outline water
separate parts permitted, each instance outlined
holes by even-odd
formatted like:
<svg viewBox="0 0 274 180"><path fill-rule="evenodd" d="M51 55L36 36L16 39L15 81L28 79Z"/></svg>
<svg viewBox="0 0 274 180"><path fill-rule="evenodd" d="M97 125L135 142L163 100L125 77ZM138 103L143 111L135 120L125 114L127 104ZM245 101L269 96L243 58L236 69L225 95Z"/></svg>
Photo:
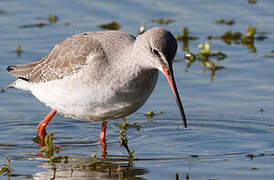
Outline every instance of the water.
<svg viewBox="0 0 274 180"><path fill-rule="evenodd" d="M168 29L175 35L180 35L182 27L188 27L190 35L199 37L198 41L189 41L189 49L196 53L200 51L197 47L200 43L208 41L206 37L212 35L220 35L229 30L245 33L248 24L256 27L258 32L267 32L267 39L260 41L255 40L256 53L252 53L246 46L234 44L228 45L220 40L210 40L212 51L219 50L228 55L227 59L215 63L226 68L215 72L214 80L210 82L210 71L202 72L203 68L195 61L186 73L187 62L181 60L174 64L175 75L189 124L188 128L184 129L180 114L167 82L162 74L153 94L142 108L126 119L131 124L138 123L142 128L131 127L126 132L129 148L134 151L134 163L127 162L127 151L119 145L119 129L117 125L121 120L109 122L107 132L107 166L98 165L96 170L82 167L91 161L93 151L100 157L101 153L97 140L100 132L100 124L79 121L56 115L46 130L54 133L53 144L61 149L56 156L69 156L68 163L61 162L55 163L57 170L56 179L91 179L118 178L117 169L121 168L125 179L174 179L177 172L180 179L256 179L272 179L274 175L273 171L274 153L274 113L273 109L274 103L273 58L262 58L273 50L274 5L271 0L259 1L255 4L251 4L246 0L233 1L201 0L188 0L184 1L174 0L166 2L151 1L120 1L110 2L102 0L98 1L19 1L0 1L0 20L1 24L0 33L0 87L3 88L14 79L5 70L9 64L26 63L44 56L53 45L73 34L86 31L99 30L98 25L104 23L108 23L114 20L121 24L122 30L136 35L141 24L146 23L147 28L158 25L150 20L160 17L174 19L173 23L162 26ZM0 94L0 165L7 163L5 155L11 159L12 174L11 179L50 179L53 175L53 167L47 160L44 153L39 150L40 146L32 140L36 135L36 126L50 110L28 93L13 89L9 89ZM39 28L20 28L20 26L36 24L43 22L48 24L47 18L51 14L57 15L58 19L56 23ZM215 19L226 18L235 20L234 26L220 25L215 25ZM180 42L176 59L183 59L184 55ZM149 110L153 110L157 115L152 118L145 117L144 113ZM21 44L23 52L19 58L15 52L17 45Z"/></svg>

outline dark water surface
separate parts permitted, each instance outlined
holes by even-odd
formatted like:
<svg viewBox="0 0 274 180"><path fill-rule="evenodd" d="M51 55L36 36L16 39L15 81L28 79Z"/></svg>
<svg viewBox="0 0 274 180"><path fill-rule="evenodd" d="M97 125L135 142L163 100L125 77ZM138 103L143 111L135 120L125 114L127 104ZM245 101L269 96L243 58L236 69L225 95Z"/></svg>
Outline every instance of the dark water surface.
<svg viewBox="0 0 274 180"><path fill-rule="evenodd" d="M0 8L0 89L15 79L6 73L6 67L11 64L26 63L44 56L56 43L73 34L86 31L100 30L98 25L115 21L119 22L122 30L136 35L141 24L147 24L147 28L154 26L161 26L170 30L175 36L180 35L182 27L188 27L191 35L200 38L195 41L189 41L189 49L195 53L199 52L198 44L208 41L206 37L220 35L229 30L245 33L248 25L256 27L258 37L262 31L267 38L262 41L254 40L254 47L233 43L229 45L218 39L210 40L212 52L218 50L228 55L223 61L213 62L225 68L215 72L214 80L210 80L211 71L202 67L198 61L194 62L186 73L187 62L183 61L184 55L180 41L176 59L180 60L174 64L175 76L190 126L185 130L177 106L167 82L162 74L153 95L143 107L126 119L131 124L138 123L142 128L129 128L126 132L129 148L134 151L134 160L130 163L127 159L127 152L119 143L119 120L110 122L107 131L107 148L108 154L106 166L98 165L96 169L83 167L91 161L93 152L100 158L100 147L97 143L101 124L78 121L57 115L49 125L46 131L54 133L53 144L61 149L55 156L69 156L68 163L60 162L55 164L56 170L56 179L99 179L118 178L117 172L124 172L123 179L174 179L177 172L180 179L240 179L273 179L274 173L274 64L274 57L264 58L274 50L274 2L270 0L258 0L254 5L246 0L223 1L213 0L175 0L159 2L154 0L128 1L89 1L85 0L71 1L66 0L50 1L39 1L1 0ZM0 165L5 164L7 155L11 160L12 175L9 179L50 179L53 175L53 165L47 162L38 145L32 140L36 135L36 126L50 110L28 93L13 89L0 92ZM150 21L161 17L175 20L167 25L159 25ZM215 24L214 21L221 18L231 19L235 21L233 26ZM50 14L58 16L57 23L50 24L47 19ZM157 115L148 119L143 113L152 109ZM19 57L15 51L20 43L23 51ZM7 179L4 175L0 179Z"/></svg>

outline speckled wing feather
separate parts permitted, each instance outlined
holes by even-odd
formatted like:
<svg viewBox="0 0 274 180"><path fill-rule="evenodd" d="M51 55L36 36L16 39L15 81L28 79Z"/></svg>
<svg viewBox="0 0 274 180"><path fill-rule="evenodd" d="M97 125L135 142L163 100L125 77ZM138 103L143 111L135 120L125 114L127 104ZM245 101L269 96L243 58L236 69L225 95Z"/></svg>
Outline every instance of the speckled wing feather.
<svg viewBox="0 0 274 180"><path fill-rule="evenodd" d="M43 58L39 60L32 62L28 64L16 65L10 65L7 69L12 75L17 77L21 79L32 83L32 82L36 83L49 81L51 80L60 79L64 77L78 72L85 65L87 56L94 53L100 52L100 53L104 52L100 43L93 37L92 33L81 33L83 34L78 34L70 37L64 40L58 44Z"/></svg>

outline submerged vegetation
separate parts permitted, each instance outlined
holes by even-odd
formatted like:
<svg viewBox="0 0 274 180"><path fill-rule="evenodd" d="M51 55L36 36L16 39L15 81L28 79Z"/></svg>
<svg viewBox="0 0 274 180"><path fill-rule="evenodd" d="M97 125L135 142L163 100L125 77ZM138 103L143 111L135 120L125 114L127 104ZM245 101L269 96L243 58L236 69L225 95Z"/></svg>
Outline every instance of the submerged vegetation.
<svg viewBox="0 0 274 180"><path fill-rule="evenodd" d="M125 132L123 129L119 132L120 140L120 146L122 146L127 150L129 157L129 162L131 162L132 164L133 160L133 155L134 151L131 151L128 146L128 140L126 134L125 136Z"/></svg>
<svg viewBox="0 0 274 180"><path fill-rule="evenodd" d="M173 22L175 20L169 19L160 18L156 19L152 19L151 22L156 23L163 25L168 25L168 24Z"/></svg>
<svg viewBox="0 0 274 180"><path fill-rule="evenodd" d="M52 157L54 153L54 149L53 146L52 141L54 137L53 133L48 134L45 138L45 147L44 147L39 150L46 153L46 157L50 158Z"/></svg>
<svg viewBox="0 0 274 180"><path fill-rule="evenodd" d="M257 52L255 45L255 41L264 41L267 37L266 32L262 32L258 33L257 28L252 26L248 26L245 33L237 32L233 32L230 30L221 35L210 36L206 37L209 42L203 42L197 46L201 52L196 53L192 50L190 50L189 45L190 41L194 41L200 39L199 37L195 36L191 36L187 27L182 28L181 35L176 36L177 40L182 43L182 49L185 53L185 61L188 63L186 67L185 71L188 71L191 66L194 62L199 61L200 66L204 69L200 72L207 72L208 69L211 72L210 79L213 82L216 71L226 68L222 66L215 64L220 61L225 59L227 56L226 54L218 50L211 52L211 40L222 40L225 44L229 45L233 44L238 45L242 45L248 48L252 54ZM220 24L233 25L234 21L230 19L217 19L215 23ZM272 54L264 56L265 57L272 57Z"/></svg>
<svg viewBox="0 0 274 180"><path fill-rule="evenodd" d="M197 40L199 38L195 36L190 36L189 33L189 31L187 27L183 27L181 33L182 31L182 35L180 35L176 36L176 39L181 42L183 43L183 47L182 45L183 51L189 51L189 41Z"/></svg>
<svg viewBox="0 0 274 180"><path fill-rule="evenodd" d="M53 133L48 134L45 139L45 147L40 149L41 152L45 154L38 156L40 157L45 157L47 160L44 162L50 164L51 175L51 179L55 179L60 172L66 172L70 171L70 178L71 177L78 176L75 172L84 172L82 171L94 173L98 172L106 174L106 176L111 177L115 177L122 178L134 176L136 175L136 172L133 174L134 168L132 168L132 164L134 160L133 155L134 151L131 151L128 146L128 140L125 134L125 130L121 129L119 133L120 139L120 146L124 146L128 153L128 156L115 156L113 155L109 157L97 157L97 155L94 151L89 158L79 158L64 156L55 156L54 153L56 149L53 144L52 141L54 137ZM125 119L124 119L122 128L125 128L127 123ZM143 171L138 173L144 173Z"/></svg>
<svg viewBox="0 0 274 180"><path fill-rule="evenodd" d="M126 135L125 134L125 133L128 129L129 128L129 124L127 122L125 118L122 118L123 123L119 125L120 130L119 134L120 138L120 146L126 147L124 148L127 150L129 157L129 161L132 162L133 160L133 155L134 151L130 151L129 147L128 146L128 140Z"/></svg>
<svg viewBox="0 0 274 180"><path fill-rule="evenodd" d="M20 57L22 52L23 52L21 48L21 44L18 44L18 45L15 52L16 52L17 56Z"/></svg>
<svg viewBox="0 0 274 180"><path fill-rule="evenodd" d="M149 118L153 118L155 115L155 114L151 109L149 112L148 110L145 114L145 116Z"/></svg>
<svg viewBox="0 0 274 180"><path fill-rule="evenodd" d="M55 15L52 14L47 17L41 17L35 18L40 21L42 22L40 22L31 24L27 24L19 26L18 28L24 29L25 28L34 28L39 27L37 28L42 28L49 25L55 24L58 20L59 18ZM66 26L70 24L68 23L63 24Z"/></svg>
<svg viewBox="0 0 274 180"><path fill-rule="evenodd" d="M227 57L227 55L217 50L213 52L211 50L211 46L209 42L204 42L206 43L201 43L198 47L200 50L200 52L195 54L189 51L186 53L185 57L185 61L189 62L188 63L186 67L185 71L188 71L192 64L193 63L197 60L199 61L201 66L206 69L210 70L211 74L210 79L212 81L214 80L215 72L221 69L225 69L223 68L225 67L216 65L216 62L223 60Z"/></svg>
<svg viewBox="0 0 274 180"><path fill-rule="evenodd" d="M9 177L11 172L13 171L10 166L10 160L7 156L6 158L8 162L8 163L3 165L0 169L0 175L4 175Z"/></svg>
<svg viewBox="0 0 274 180"><path fill-rule="evenodd" d="M139 35L144 33L145 31L146 24L142 24L139 29L138 34Z"/></svg>
<svg viewBox="0 0 274 180"><path fill-rule="evenodd" d="M146 111L144 115L148 118L150 119L154 117L155 116L161 115L165 113L161 111L157 113L156 113L151 110L147 111Z"/></svg>
<svg viewBox="0 0 274 180"><path fill-rule="evenodd" d="M257 33L257 28L256 28L252 26L248 26L246 32L246 33L228 31L223 34L219 36L208 36L208 39L219 39L223 41L225 43L229 45L233 44L231 43L242 45L247 47L252 53L256 53L256 48L254 44L254 41L262 41L266 39L265 32L259 33Z"/></svg>
<svg viewBox="0 0 274 180"><path fill-rule="evenodd" d="M230 19L217 19L215 22L216 24L223 25L223 24L231 26L234 25L234 20Z"/></svg>
<svg viewBox="0 0 274 180"><path fill-rule="evenodd" d="M128 123L126 119L124 118L122 118L123 123L120 124L118 123L115 125L121 129L119 130L123 130L126 131L130 128L133 128L137 130L135 131L140 131L141 127L142 128L144 127L138 123L131 123L133 124Z"/></svg>
<svg viewBox="0 0 274 180"><path fill-rule="evenodd" d="M98 25L99 28L107 30L118 30L122 27L121 26L118 22L114 21L111 22L106 24L104 24Z"/></svg>
<svg viewBox="0 0 274 180"><path fill-rule="evenodd" d="M55 15L52 14L48 16L48 22L51 23L56 23L58 19L59 18Z"/></svg>
<svg viewBox="0 0 274 180"><path fill-rule="evenodd" d="M46 18L40 18L40 17L36 19L42 20L45 19L49 22L43 22L43 21L38 23L28 24L22 25L17 28L23 28L21 29L28 28L36 28L34 27L42 28L49 25L53 24L57 22L58 18L56 15L50 14L52 15L50 15Z"/></svg>

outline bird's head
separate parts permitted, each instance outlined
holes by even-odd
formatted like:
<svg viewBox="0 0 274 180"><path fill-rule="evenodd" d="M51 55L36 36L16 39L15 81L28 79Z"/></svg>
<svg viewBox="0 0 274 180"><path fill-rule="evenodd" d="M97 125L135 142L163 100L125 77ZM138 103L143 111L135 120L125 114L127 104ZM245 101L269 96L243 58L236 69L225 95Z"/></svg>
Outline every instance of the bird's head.
<svg viewBox="0 0 274 180"><path fill-rule="evenodd" d="M172 64L174 58L176 54L177 48L177 42L175 38L168 30L159 27L155 27L136 37L135 47L140 52L137 52L139 55L144 57L139 59L144 59L143 65L147 67L145 68L157 69L163 73L167 79L174 95L180 110L182 118L184 122L184 126L187 127L186 117L184 111L179 95L174 78Z"/></svg>

